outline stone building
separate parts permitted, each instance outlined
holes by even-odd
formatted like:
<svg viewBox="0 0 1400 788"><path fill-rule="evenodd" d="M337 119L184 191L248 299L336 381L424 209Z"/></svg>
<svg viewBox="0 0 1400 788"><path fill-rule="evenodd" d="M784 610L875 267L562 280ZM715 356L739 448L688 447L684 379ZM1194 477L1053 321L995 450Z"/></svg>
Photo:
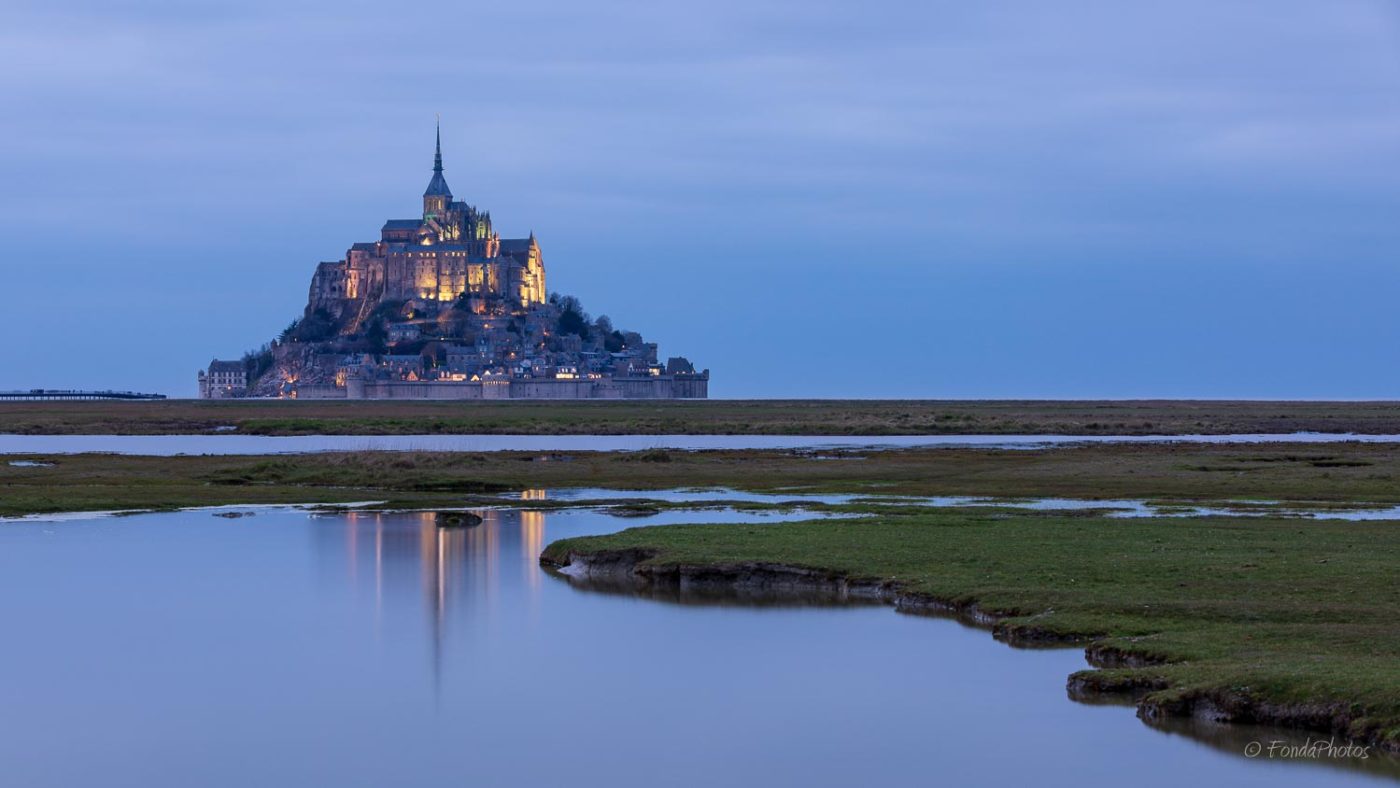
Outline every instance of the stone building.
<svg viewBox="0 0 1400 788"><path fill-rule="evenodd" d="M243 396L247 389L248 382L246 364L242 361L215 360L211 361L208 369L199 371L198 376L199 397L205 399L238 397Z"/></svg>
<svg viewBox="0 0 1400 788"><path fill-rule="evenodd" d="M418 218L389 220L381 226L378 240L351 244L343 259L316 265L303 315L273 341L248 356L252 374L235 383L228 368L200 373L200 396L474 399L527 398L700 398L707 396L709 375L679 357L660 365L657 345L636 332L616 328L609 317L590 317L576 298L547 293L543 254L533 231L526 238L501 238L489 212L454 198L444 174L440 131L436 138L433 168Z"/></svg>
<svg viewBox="0 0 1400 788"><path fill-rule="evenodd" d="M452 303L466 295L471 311L484 315L494 299L522 309L547 300L542 251L533 233L526 239L503 239L493 228L490 213L461 201L455 201L444 176L439 132L436 144L433 175L422 197L422 218L388 220L381 229L379 241L352 244L344 260L320 263L313 278L309 301L313 309L321 309L339 319L349 318L351 332L368 316L368 309L385 300Z"/></svg>

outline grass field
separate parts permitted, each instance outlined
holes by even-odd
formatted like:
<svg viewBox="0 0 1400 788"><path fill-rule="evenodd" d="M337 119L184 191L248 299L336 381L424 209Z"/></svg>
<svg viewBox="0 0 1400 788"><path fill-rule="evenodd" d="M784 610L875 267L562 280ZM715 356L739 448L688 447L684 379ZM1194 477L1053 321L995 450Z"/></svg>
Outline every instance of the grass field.
<svg viewBox="0 0 1400 788"><path fill-rule="evenodd" d="M1148 690L1143 708L1178 714L1209 706L1237 719L1328 729L1400 750L1400 584L1394 582L1400 548L1400 523L1354 523L1228 518L1124 520L946 509L848 521L818 521L745 527L694 525L632 529L613 535L562 540L546 548L545 559L556 564L643 555L642 572L693 572L712 577L775 565L827 571L841 577L891 581L907 594L994 614L1002 633L1022 640L1075 638L1095 641L1092 652L1146 664L1083 673L1074 682L1101 691Z"/></svg>
<svg viewBox="0 0 1400 788"><path fill-rule="evenodd" d="M792 451L497 453L329 453L270 457L238 456L148 457L92 454L0 459L0 516L55 511L173 507L232 503L325 502L388 499L404 505L443 505L477 493L535 488L593 486L638 489L715 486L764 491L1112 498L1400 503L1400 445L1344 444L1324 445L1094 445L1033 451L921 449L814 456ZM15 467L15 459L49 463L44 467Z"/></svg>
<svg viewBox="0 0 1400 788"><path fill-rule="evenodd" d="M845 575L893 580L908 592L997 612L1006 631L1039 636L1096 637L1101 653L1124 653L1162 663L1092 672L1082 680L1098 689L1150 688L1149 707L1181 712L1208 702L1238 716L1340 729L1395 746L1400 728L1400 524L1245 518L1127 520L982 509L936 510L904 504L860 502L830 507L859 519L764 526L681 526L632 530L613 536L561 542L549 547L551 557L634 549L645 550L655 563L715 566L760 562L815 568ZM1104 444L1039 450L929 449L811 454L791 451L406 453L368 452L272 456L147 457L91 454L0 459L0 515L80 510L173 508L199 505L382 500L393 506L429 508L481 504L485 495L535 488L598 487L643 490L713 486L777 493L824 492L1012 497L1137 498L1164 501L1282 501L1344 506L1360 503L1400 503L1400 445L1344 443L1325 445Z"/></svg>
<svg viewBox="0 0 1400 788"><path fill-rule="evenodd" d="M132 402L0 402L0 433L45 434L155 434L200 433L233 426L243 434L278 435L317 434L730 434L821 435L962 434L1166 434L1285 433L1302 431L1400 434L1400 402L1065 401L932 401L817 400L597 401L415 402L405 401L171 400Z"/></svg>

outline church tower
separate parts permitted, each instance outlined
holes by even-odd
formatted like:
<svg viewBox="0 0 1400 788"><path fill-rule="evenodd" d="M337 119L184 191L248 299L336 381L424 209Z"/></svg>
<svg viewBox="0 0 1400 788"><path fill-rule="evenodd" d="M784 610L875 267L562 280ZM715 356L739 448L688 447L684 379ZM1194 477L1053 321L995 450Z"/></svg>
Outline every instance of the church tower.
<svg viewBox="0 0 1400 788"><path fill-rule="evenodd" d="M424 220L431 218L441 218L445 217L452 195L443 175L443 170L439 124L436 137L436 146L433 176L423 196L423 216Z"/></svg>

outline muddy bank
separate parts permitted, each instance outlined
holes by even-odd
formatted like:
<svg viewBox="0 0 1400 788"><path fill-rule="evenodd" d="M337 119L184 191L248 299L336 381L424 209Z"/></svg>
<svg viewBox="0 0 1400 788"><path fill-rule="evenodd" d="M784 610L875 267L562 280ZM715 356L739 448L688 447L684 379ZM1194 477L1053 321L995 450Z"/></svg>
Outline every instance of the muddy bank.
<svg viewBox="0 0 1400 788"><path fill-rule="evenodd" d="M1029 611L985 609L974 600L941 598L907 590L897 581L849 576L835 571L767 562L707 564L648 563L660 553L646 549L605 550L587 553L545 550L540 563L566 577L574 586L607 593L623 593L686 604L741 603L774 604L887 604L904 613L949 617L968 625L990 630L995 638L1015 647L1067 646L1085 642L1085 659L1097 669L1075 672L1066 680L1069 697L1082 702L1121 702L1135 704L1138 717L1153 727L1177 727L1180 719L1217 724L1273 726L1325 733L1394 754L1400 753L1400 741L1385 739L1385 731L1367 718L1357 703L1277 703L1225 687L1183 690L1174 688L1166 677L1150 670L1167 662L1161 656L1116 644L1099 642L1100 634L1066 634L1007 619L1022 617Z"/></svg>

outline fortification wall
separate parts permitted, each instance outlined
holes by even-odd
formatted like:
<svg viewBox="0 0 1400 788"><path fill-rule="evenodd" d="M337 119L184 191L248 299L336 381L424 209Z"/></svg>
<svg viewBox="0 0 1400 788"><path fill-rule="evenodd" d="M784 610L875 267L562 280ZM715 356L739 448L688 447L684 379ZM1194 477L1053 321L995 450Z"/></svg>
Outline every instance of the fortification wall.
<svg viewBox="0 0 1400 788"><path fill-rule="evenodd" d="M346 389L332 385L310 385L298 384L295 390L297 399L343 399L347 397Z"/></svg>
<svg viewBox="0 0 1400 788"><path fill-rule="evenodd" d="M709 381L705 378L648 377L644 378L617 378L601 380L531 379L477 382L395 381L370 381L350 380L345 388L327 385L299 385L295 393L298 399L465 400L498 399L648 399L707 398Z"/></svg>

